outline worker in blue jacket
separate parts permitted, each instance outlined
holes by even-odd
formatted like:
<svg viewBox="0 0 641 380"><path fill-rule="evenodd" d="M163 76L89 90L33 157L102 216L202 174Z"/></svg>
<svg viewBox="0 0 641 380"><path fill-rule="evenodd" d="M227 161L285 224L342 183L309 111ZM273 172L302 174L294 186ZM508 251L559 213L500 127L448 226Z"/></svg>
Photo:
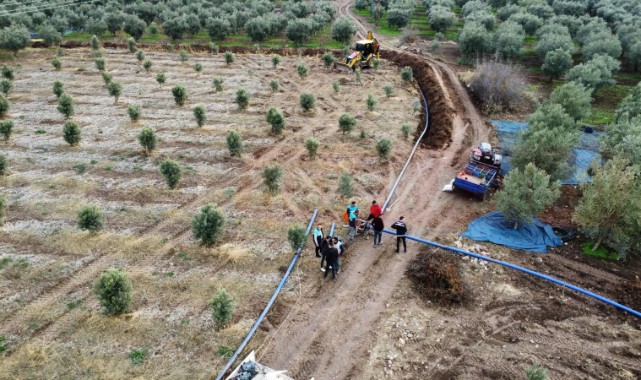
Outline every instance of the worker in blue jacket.
<svg viewBox="0 0 641 380"><path fill-rule="evenodd" d="M325 237L323 230L323 228L321 224L317 224L319 225L314 229L313 234L313 240L315 247L315 251L316 257L320 258L321 246L322 242Z"/></svg>

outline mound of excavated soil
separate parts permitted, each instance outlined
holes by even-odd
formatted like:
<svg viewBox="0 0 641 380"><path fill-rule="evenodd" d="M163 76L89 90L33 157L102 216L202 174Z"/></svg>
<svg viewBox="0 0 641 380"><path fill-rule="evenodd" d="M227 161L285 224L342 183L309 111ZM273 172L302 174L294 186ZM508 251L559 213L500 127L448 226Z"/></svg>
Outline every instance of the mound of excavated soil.
<svg viewBox="0 0 641 380"><path fill-rule="evenodd" d="M436 303L443 304L462 303L467 299L468 295L465 287L460 276L460 261L457 257L432 249L426 248L410 263L406 272L413 285L414 290L425 299Z"/></svg>

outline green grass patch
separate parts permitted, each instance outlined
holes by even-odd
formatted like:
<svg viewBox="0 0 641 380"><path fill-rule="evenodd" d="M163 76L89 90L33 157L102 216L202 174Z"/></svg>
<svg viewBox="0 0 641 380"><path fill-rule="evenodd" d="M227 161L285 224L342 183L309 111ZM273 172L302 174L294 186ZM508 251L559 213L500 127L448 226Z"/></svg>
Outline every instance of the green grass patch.
<svg viewBox="0 0 641 380"><path fill-rule="evenodd" d="M145 359L147 355L147 350L145 349L138 349L130 352L128 356L131 361L133 365L139 365L143 364Z"/></svg>
<svg viewBox="0 0 641 380"><path fill-rule="evenodd" d="M234 352L234 349L231 348L226 346L219 346L217 351L219 356L223 357L224 358L228 358L232 356Z"/></svg>
<svg viewBox="0 0 641 380"><path fill-rule="evenodd" d="M524 40L524 45L528 45L530 46L534 45L537 41L537 38L534 36L527 36Z"/></svg>
<svg viewBox="0 0 641 380"><path fill-rule="evenodd" d="M619 260L620 257L618 253L614 251L608 251L605 247L601 246L597 249L593 251L594 243L592 242L587 242L582 245L582 250L584 254L601 259L614 261Z"/></svg>
<svg viewBox="0 0 641 380"><path fill-rule="evenodd" d="M596 91L593 95L592 112L589 118L583 121L589 124L594 125L600 125L612 123L614 120L614 115L619 104L632 89L632 86L614 84L605 86Z"/></svg>
<svg viewBox="0 0 641 380"><path fill-rule="evenodd" d="M6 351L6 340L5 336L0 336L0 354Z"/></svg>
<svg viewBox="0 0 641 380"><path fill-rule="evenodd" d="M619 81L640 82L641 82L641 73L635 72L617 72L614 76L615 80Z"/></svg>

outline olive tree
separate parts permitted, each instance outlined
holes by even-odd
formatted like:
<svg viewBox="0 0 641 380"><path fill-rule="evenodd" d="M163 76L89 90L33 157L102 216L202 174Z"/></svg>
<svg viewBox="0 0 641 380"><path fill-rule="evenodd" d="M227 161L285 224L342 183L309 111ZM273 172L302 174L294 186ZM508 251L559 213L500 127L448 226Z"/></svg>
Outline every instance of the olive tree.
<svg viewBox="0 0 641 380"><path fill-rule="evenodd" d="M625 115L629 118L633 118L637 116L641 115L641 83L638 83L632 90L621 102L618 107L616 111L615 118L616 123Z"/></svg>
<svg viewBox="0 0 641 380"><path fill-rule="evenodd" d="M469 59L476 57L481 57L492 50L494 41L494 35L490 32L481 24L474 22L465 23L464 27L459 34L458 41L460 50L463 56Z"/></svg>
<svg viewBox="0 0 641 380"><path fill-rule="evenodd" d="M98 207L94 205L88 205L82 207L79 211L77 217L77 224L80 229L89 231L92 233L96 233L103 228L103 218L102 213Z"/></svg>
<svg viewBox="0 0 641 380"><path fill-rule="evenodd" d="M244 88L241 88L237 90L236 95L236 103L238 106L239 110L244 110L248 107L251 96Z"/></svg>
<svg viewBox="0 0 641 380"><path fill-rule="evenodd" d="M14 124L12 120L3 120L1 121L0 122L0 135L2 135L3 139L6 143L10 138L12 133Z"/></svg>
<svg viewBox="0 0 641 380"><path fill-rule="evenodd" d="M548 52L553 51L560 49L571 54L575 51L573 40L569 34L550 34L552 33L540 36L534 48L537 54L540 58L544 58Z"/></svg>
<svg viewBox="0 0 641 380"><path fill-rule="evenodd" d="M128 15L124 20L124 31L136 40L140 39L144 33L145 29L147 25L143 20L134 15Z"/></svg>
<svg viewBox="0 0 641 380"><path fill-rule="evenodd" d="M205 27L211 39L220 41L225 39L231 33L232 29L229 20L219 17L209 18L206 23Z"/></svg>
<svg viewBox="0 0 641 380"><path fill-rule="evenodd" d="M157 140L156 131L152 128L146 127L142 129L142 130L138 136L139 143L145 150L145 155L150 155L152 151L156 148Z"/></svg>
<svg viewBox="0 0 641 380"><path fill-rule="evenodd" d="M437 32L444 32L453 25L456 17L454 13L447 7L439 5L431 6L428 15L429 13L429 24L431 28Z"/></svg>
<svg viewBox="0 0 641 380"><path fill-rule="evenodd" d="M568 82L553 90L550 96L550 101L551 103L560 105L568 115L577 121L587 118L591 112L591 100L592 91L574 82Z"/></svg>
<svg viewBox="0 0 641 380"><path fill-rule="evenodd" d="M13 25L3 28L0 32L0 47L1 47L10 51L13 52L14 56L21 50L29 46L31 42L31 35L26 27L22 25L18 24L19 25Z"/></svg>
<svg viewBox="0 0 641 380"><path fill-rule="evenodd" d="M120 96L122 92L122 86L119 82L111 81L108 85L108 91L110 95L114 97L115 100L114 103L117 103Z"/></svg>
<svg viewBox="0 0 641 380"><path fill-rule="evenodd" d="M513 59L521 56L521 49L525 37L525 33L521 25L511 21L506 21L500 25L496 33L495 48L498 53L506 59Z"/></svg>
<svg viewBox="0 0 641 380"><path fill-rule="evenodd" d="M295 19L288 22L285 31L285 35L292 41L297 45L300 45L307 41L311 37L312 31L312 26L309 19Z"/></svg>
<svg viewBox="0 0 641 380"><path fill-rule="evenodd" d="M399 29L403 28L408 25L412 15L414 7L407 7L403 5L398 3L394 3L387 12L387 21L390 26Z"/></svg>
<svg viewBox="0 0 641 380"><path fill-rule="evenodd" d="M609 31L596 34L592 34L590 39L585 43L582 49L583 57L583 61L585 62L589 61L597 55L607 55L618 60L622 53L622 47L618 38Z"/></svg>
<svg viewBox="0 0 641 380"><path fill-rule="evenodd" d="M74 114L74 110L73 101L71 96L67 94L62 94L58 99L58 103L57 110L68 119L69 118Z"/></svg>
<svg viewBox="0 0 641 380"><path fill-rule="evenodd" d="M212 317L215 323L215 329L218 331L225 327L232 319L236 304L233 298L224 288L220 288L212 300L210 304L212 308Z"/></svg>
<svg viewBox="0 0 641 380"><path fill-rule="evenodd" d="M568 81L572 81L581 84L586 88L595 90L607 84L613 83L613 73L619 70L620 66L620 62L608 55L596 55L592 60L575 66L567 72L565 79Z"/></svg>
<svg viewBox="0 0 641 380"><path fill-rule="evenodd" d="M605 135L600 141L600 151L603 156L607 158L611 158L618 155L628 160L634 165L641 166L641 115L631 118L625 113L616 123L609 125L606 130Z"/></svg>
<svg viewBox="0 0 641 380"><path fill-rule="evenodd" d="M183 106L185 103L187 99L187 93L184 87L179 85L178 85L172 88L172 94L174 98L175 102L178 106Z"/></svg>
<svg viewBox="0 0 641 380"><path fill-rule="evenodd" d="M94 292L99 300L105 315L119 315L125 313L131 307L132 301L131 293L132 289L132 285L126 272L116 268L111 268L102 273L94 285Z"/></svg>
<svg viewBox="0 0 641 380"><path fill-rule="evenodd" d="M182 175L182 169L178 163L170 159L166 159L161 163L160 168L161 173L164 177L167 184L170 189L174 189L177 187Z"/></svg>
<svg viewBox="0 0 641 380"><path fill-rule="evenodd" d="M242 137L240 133L231 129L227 134L226 139L230 155L234 156L235 155L240 156L243 150L242 143Z"/></svg>
<svg viewBox="0 0 641 380"><path fill-rule="evenodd" d="M271 124L271 132L277 134L281 133L284 128L285 124L285 119L283 113L279 110L273 107L268 110L266 117L266 121Z"/></svg>
<svg viewBox="0 0 641 380"><path fill-rule="evenodd" d="M354 128L356 124L356 120L354 117L347 113L343 113L339 118L339 127L343 134L350 133Z"/></svg>
<svg viewBox="0 0 641 380"><path fill-rule="evenodd" d="M47 46L51 46L59 44L62 40L62 34L52 26L48 24L43 24L38 30L39 35L43 40Z"/></svg>
<svg viewBox="0 0 641 380"><path fill-rule="evenodd" d="M566 73L572 66L572 56L569 51L565 50L561 48L547 52L544 59L541 69L544 74L548 75L550 82L555 78L559 78Z"/></svg>
<svg viewBox="0 0 641 380"><path fill-rule="evenodd" d="M69 145L74 146L78 145L81 139L81 131L79 125L75 121L70 119L65 122L63 128L63 138Z"/></svg>
<svg viewBox="0 0 641 380"><path fill-rule="evenodd" d="M264 184L268 192L272 194L278 193L280 191L282 172L281 166L277 164L273 164L265 167L262 174Z"/></svg>
<svg viewBox="0 0 641 380"><path fill-rule="evenodd" d="M357 32L357 27L349 17L343 16L334 23L332 27L332 38L337 41L344 45L350 45L353 35Z"/></svg>

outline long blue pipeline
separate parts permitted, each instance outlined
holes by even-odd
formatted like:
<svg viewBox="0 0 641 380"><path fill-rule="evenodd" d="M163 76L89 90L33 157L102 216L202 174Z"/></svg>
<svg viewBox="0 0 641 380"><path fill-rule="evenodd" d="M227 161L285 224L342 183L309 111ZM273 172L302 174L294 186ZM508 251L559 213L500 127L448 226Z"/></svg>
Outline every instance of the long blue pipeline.
<svg viewBox="0 0 641 380"><path fill-rule="evenodd" d="M520 271L556 284L583 294L602 302L608 304L633 315L641 319L641 312L635 310L604 297L584 289L565 282L550 276L506 262L494 259L489 257L474 253L454 247L448 246L427 240L412 236L406 235L407 239L433 246L465 255L504 266L516 270ZM395 235L396 231L384 230L387 234Z"/></svg>
<svg viewBox="0 0 641 380"><path fill-rule="evenodd" d="M245 347L254 334L272 306L286 282L300 256L303 247L306 239L310 232L316 217L318 213L318 209L316 209L311 218L305 233L305 239L301 245L296 251L294 256L286 272L271 298L266 306L248 333L243 341L229 360L225 366L217 375L216 380L221 380L234 363L239 355Z"/></svg>
<svg viewBox="0 0 641 380"><path fill-rule="evenodd" d="M394 184L391 190L382 207L382 213L384 213L392 198L395 193L397 187L406 170L410 163L413 156L424 136L429 129L429 109L427 101L424 95L422 90L419 88L420 93L424 104L425 112L425 127L419 138L417 140L401 171Z"/></svg>

